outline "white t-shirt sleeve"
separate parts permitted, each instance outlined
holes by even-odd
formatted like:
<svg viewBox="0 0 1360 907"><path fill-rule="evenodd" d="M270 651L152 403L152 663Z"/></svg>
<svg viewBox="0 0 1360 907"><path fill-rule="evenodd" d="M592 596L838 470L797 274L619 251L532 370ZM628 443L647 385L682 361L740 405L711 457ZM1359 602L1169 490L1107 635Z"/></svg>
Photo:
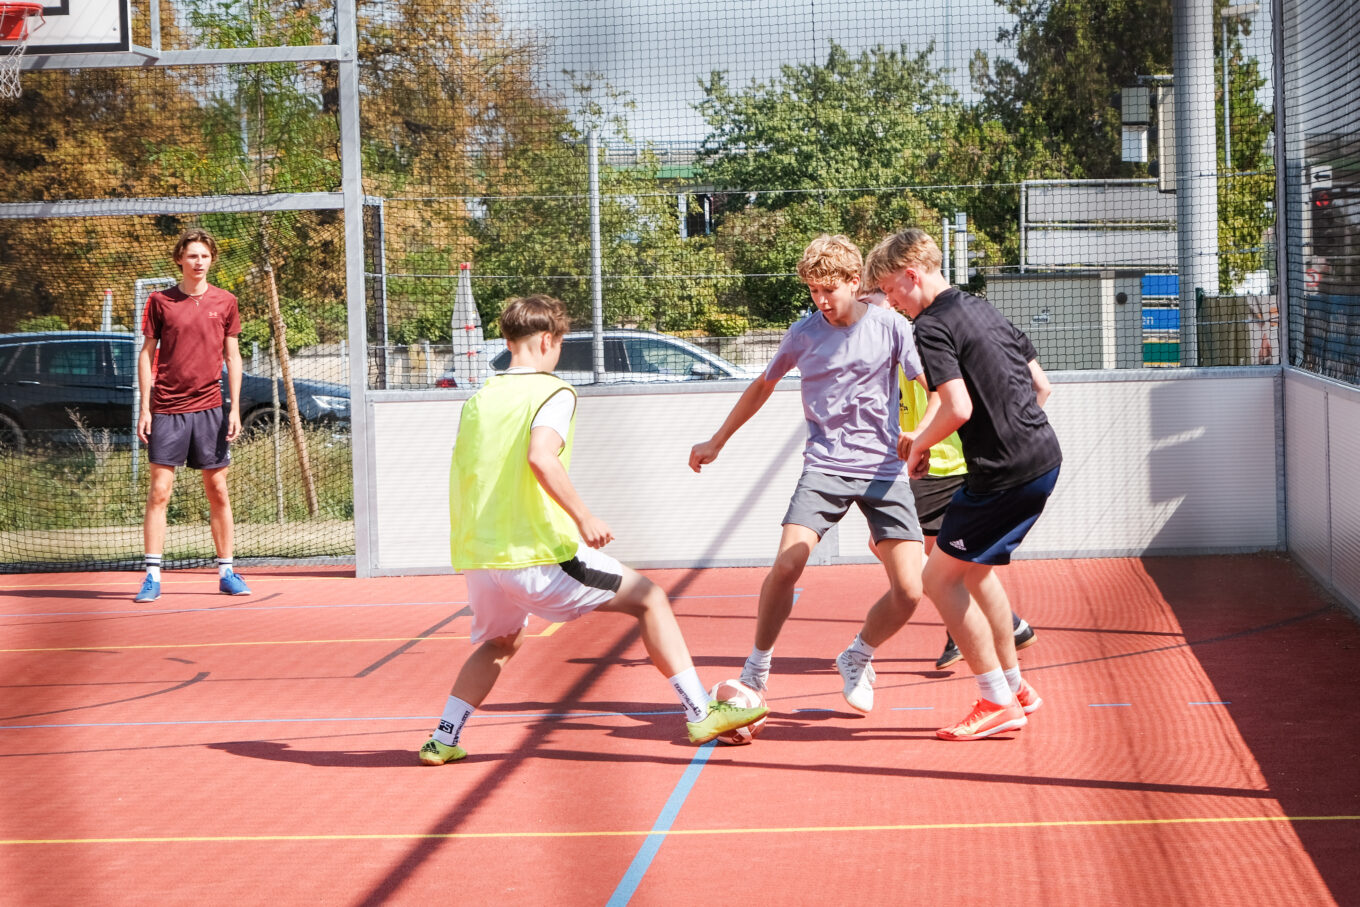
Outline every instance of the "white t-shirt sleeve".
<svg viewBox="0 0 1360 907"><path fill-rule="evenodd" d="M564 442L568 438L576 400L575 394L567 388L563 388L551 396L541 407L532 424L531 429L545 427L553 429Z"/></svg>

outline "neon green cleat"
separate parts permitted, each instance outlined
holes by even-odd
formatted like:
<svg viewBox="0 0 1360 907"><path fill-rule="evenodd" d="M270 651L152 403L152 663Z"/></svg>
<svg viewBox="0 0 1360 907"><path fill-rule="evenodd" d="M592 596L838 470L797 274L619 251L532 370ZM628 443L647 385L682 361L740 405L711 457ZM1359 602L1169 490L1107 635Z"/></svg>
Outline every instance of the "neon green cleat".
<svg viewBox="0 0 1360 907"><path fill-rule="evenodd" d="M768 714L768 707L764 705L748 708L740 707L726 701L710 701L708 714L699 722L687 722L689 739L693 743L699 744L708 742L727 732L752 724Z"/></svg>
<svg viewBox="0 0 1360 907"><path fill-rule="evenodd" d="M444 745L432 737L419 749L419 760L422 764L434 766L461 760L467 757L468 753L458 745Z"/></svg>

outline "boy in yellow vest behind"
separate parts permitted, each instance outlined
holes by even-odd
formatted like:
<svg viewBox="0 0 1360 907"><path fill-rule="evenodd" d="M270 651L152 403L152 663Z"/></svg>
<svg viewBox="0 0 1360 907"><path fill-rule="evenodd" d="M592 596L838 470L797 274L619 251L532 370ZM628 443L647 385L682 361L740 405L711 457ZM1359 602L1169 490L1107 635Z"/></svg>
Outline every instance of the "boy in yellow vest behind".
<svg viewBox="0 0 1360 907"><path fill-rule="evenodd" d="M479 645L460 670L437 728L418 753L422 764L439 765L467 757L458 741L467 719L486 698L507 662L518 651L530 614L551 622L572 620L594 610L618 612L634 616L650 660L669 680L686 713L689 740L699 744L760 719L769 711L764 706L746 709L708 700L664 590L599 550L614 538L609 526L590 511L569 479L576 396L570 385L553 375L569 324L562 303L542 294L510 301L499 322L512 358L507 371L490 379L463 407L450 473L451 564L465 574L473 619L472 642Z"/></svg>

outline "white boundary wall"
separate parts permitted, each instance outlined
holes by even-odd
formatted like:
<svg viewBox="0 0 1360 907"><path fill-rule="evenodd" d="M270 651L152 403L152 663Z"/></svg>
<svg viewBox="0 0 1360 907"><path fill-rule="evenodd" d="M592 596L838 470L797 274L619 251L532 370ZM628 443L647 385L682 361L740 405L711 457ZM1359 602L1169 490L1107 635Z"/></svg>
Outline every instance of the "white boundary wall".
<svg viewBox="0 0 1360 907"><path fill-rule="evenodd" d="M1289 551L1294 560L1360 614L1360 389L1289 369L1285 374L1284 403L1286 448Z"/></svg>
<svg viewBox="0 0 1360 907"><path fill-rule="evenodd" d="M1064 449L1064 469L1047 511L1017 554L1025 558L1248 552L1285 549L1283 444L1278 426L1283 384L1281 368L1254 368L1136 372L1070 372L1051 375L1056 387L1047 407ZM788 380L700 476L688 470L690 446L711 436L746 385L742 382L581 389L571 474L584 498L617 535L607 551L634 567L767 565L773 560L788 499L801 470L804 428L797 382ZM374 512L370 520L374 575L448 572L447 471L464 391L369 392ZM814 552L814 564L869 561L866 522L854 511ZM1360 402L1350 400L1349 422L1350 451L1360 450ZM1349 489L1356 490L1357 469L1348 472Z"/></svg>

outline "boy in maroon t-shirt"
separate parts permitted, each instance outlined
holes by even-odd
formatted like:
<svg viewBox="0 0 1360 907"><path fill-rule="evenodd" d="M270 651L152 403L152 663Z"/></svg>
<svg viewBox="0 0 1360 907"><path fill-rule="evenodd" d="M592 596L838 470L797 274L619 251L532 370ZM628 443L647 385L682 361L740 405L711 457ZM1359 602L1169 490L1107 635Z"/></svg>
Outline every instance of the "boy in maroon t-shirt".
<svg viewBox="0 0 1360 907"><path fill-rule="evenodd" d="M144 522L146 576L135 601L148 603L160 597L160 570L166 530L166 514L178 465L201 469L219 570L219 592L235 595L250 595L250 588L232 567L234 527L228 489L229 443L241 433L239 405L242 370L238 341L240 325L236 296L208 283L207 274L218 253L214 238L203 229L186 230L174 247L173 257L183 276L175 288L152 294L147 303L142 328L145 339L138 360L140 410L137 427L138 437L149 446L150 485ZM231 398L229 413L223 413L220 377L225 359Z"/></svg>

